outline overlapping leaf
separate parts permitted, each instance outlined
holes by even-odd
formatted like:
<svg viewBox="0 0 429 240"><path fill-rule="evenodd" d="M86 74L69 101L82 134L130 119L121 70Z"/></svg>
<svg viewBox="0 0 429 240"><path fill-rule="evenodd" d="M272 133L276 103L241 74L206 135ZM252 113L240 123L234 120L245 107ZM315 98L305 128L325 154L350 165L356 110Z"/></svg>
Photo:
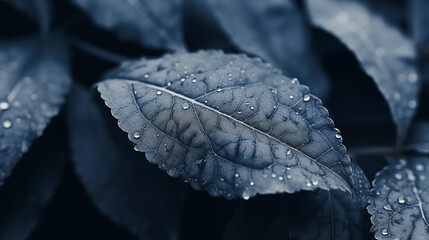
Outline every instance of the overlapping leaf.
<svg viewBox="0 0 429 240"><path fill-rule="evenodd" d="M395 166L391 165L386 167L376 175L371 192L370 204L367 211L372 215L371 220L373 226L371 230L375 233L375 239L406 239L417 240L429 238L429 234L428 230L429 226L428 220L429 202L429 159L426 157L409 157Z"/></svg>
<svg viewBox="0 0 429 240"><path fill-rule="evenodd" d="M355 196L353 197L341 191L337 190L330 191L320 190L313 192L304 192L288 196L283 196L281 199L273 197L269 199L257 199L244 203L237 209L226 230L224 239L233 240L247 240L256 239L260 240L287 239L318 239L322 240L331 239L360 239L364 240L369 239L369 217L366 210L367 202L369 195L370 184L362 171L357 164L352 163L353 169L352 177L355 183Z"/></svg>
<svg viewBox="0 0 429 240"><path fill-rule="evenodd" d="M103 120L100 112L88 93L82 87L74 87L68 108L68 115L71 143L71 147L73 154L72 158L77 172L91 198L100 211L142 239L178 239L180 227L180 222L184 201L184 186L180 185L152 166L139 154L118 144L109 132L109 128Z"/></svg>
<svg viewBox="0 0 429 240"><path fill-rule="evenodd" d="M98 90L121 128L135 145L135 150L146 153L147 159L174 177L182 177L196 189L207 190L211 195L232 198L239 196L246 199L258 193L265 194L279 192L295 192L303 189L310 190L318 188L327 189L339 189L350 191L352 183L350 176L352 169L339 132L333 128L333 122L317 97L311 95L307 87L299 84L296 79L290 79L281 75L279 71L268 66L257 59L251 59L243 55L230 55L217 51L201 51L196 53L187 53L165 56L155 60L144 60L126 63L98 84Z"/></svg>
<svg viewBox="0 0 429 240"><path fill-rule="evenodd" d="M0 190L0 239L15 240L27 239L42 217L47 206L62 178L67 156L64 141L59 141L64 136L65 128L58 122L54 122L47 130L43 137L36 141L34 147L26 154L13 171L13 176L7 179L4 185Z"/></svg>
<svg viewBox="0 0 429 240"><path fill-rule="evenodd" d="M329 83L326 76L311 47L307 26L301 13L294 1L290 0L281 1L273 0L267 0L263 1L257 0L210 0L212 8L220 24L233 42L241 49L248 53L257 55L272 63L283 71L288 77L298 77L301 82L309 86L314 94L323 99L327 96L329 89Z"/></svg>
<svg viewBox="0 0 429 240"><path fill-rule="evenodd" d="M184 50L184 44L182 30L182 0L166 0L162 1L156 0L71 0L78 6L89 13L94 22L100 26L118 32L119 37L134 39L144 46L158 49L175 50Z"/></svg>
<svg viewBox="0 0 429 240"><path fill-rule="evenodd" d="M9 175L12 169L21 157L28 149L34 139L40 136L51 118L57 114L61 104L70 84L70 79L65 48L59 39L28 39L28 40L5 43L0 43L0 157L0 183Z"/></svg>
<svg viewBox="0 0 429 240"><path fill-rule="evenodd" d="M404 139L409 126L418 104L419 80L414 64L415 58L414 48L412 42L395 27L387 23L379 16L369 10L363 3L353 0L307 0L306 3L312 23L331 33L347 46L355 55L365 72L372 77L378 88L388 103L393 119L397 126L397 143L401 143Z"/></svg>
<svg viewBox="0 0 429 240"><path fill-rule="evenodd" d="M427 122L417 122L412 128L409 134L409 136L405 145L405 150L410 150L423 154L429 154L429 123Z"/></svg>

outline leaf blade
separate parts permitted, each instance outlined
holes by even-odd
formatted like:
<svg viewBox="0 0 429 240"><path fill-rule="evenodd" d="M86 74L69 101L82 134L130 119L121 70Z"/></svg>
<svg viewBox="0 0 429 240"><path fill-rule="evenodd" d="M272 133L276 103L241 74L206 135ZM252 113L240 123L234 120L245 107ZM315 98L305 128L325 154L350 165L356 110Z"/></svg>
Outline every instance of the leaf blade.
<svg viewBox="0 0 429 240"><path fill-rule="evenodd" d="M211 195L232 198L239 196L246 199L258 193L265 194L281 191L294 192L304 189L309 190L317 188L338 188L349 192L351 182L348 175L351 171L350 160L345 154L345 149L341 142L341 136L333 128L333 123L327 116L327 110L321 106L320 100L310 94L307 87L299 85L295 79L291 80L281 75L278 70L272 69L256 59L250 59L242 55L230 55L217 51L167 55L157 60L129 62L110 74L97 86L102 98L118 122L119 127L128 133L128 137L136 146L136 150L146 153L146 158L174 177L182 176L196 189L206 189ZM311 184L312 180L317 180L317 184Z"/></svg>
<svg viewBox="0 0 429 240"><path fill-rule="evenodd" d="M312 0L307 0L306 3L312 23L337 37L341 42L353 52L365 72L372 77L377 87L380 91L387 102L394 121L397 127L397 144L401 144L405 137L418 105L418 97L420 86L420 82L418 78L417 72L413 63L416 56L412 42L403 34L399 30L385 22L381 17L372 12L363 4L353 0L343 0L339 1L327 0L318 1Z"/></svg>

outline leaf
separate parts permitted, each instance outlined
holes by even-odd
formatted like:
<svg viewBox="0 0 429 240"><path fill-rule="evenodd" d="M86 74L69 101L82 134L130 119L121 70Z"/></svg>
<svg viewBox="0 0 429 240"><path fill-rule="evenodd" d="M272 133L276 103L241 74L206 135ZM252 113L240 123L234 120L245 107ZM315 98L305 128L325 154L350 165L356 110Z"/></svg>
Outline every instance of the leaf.
<svg viewBox="0 0 429 240"><path fill-rule="evenodd" d="M142 159L140 154L136 153L131 149L125 149L116 143L108 131L108 126L104 123L100 112L87 91L78 86L73 89L68 109L69 131L73 155L72 159L79 177L97 208L115 222L121 225L137 236L142 239L178 239L184 201L184 187L176 183Z"/></svg>
<svg viewBox="0 0 429 240"><path fill-rule="evenodd" d="M412 128L411 130L405 146L404 149L409 150L415 151L422 154L429 154L429 122L417 122Z"/></svg>
<svg viewBox="0 0 429 240"><path fill-rule="evenodd" d="M62 178L64 168L67 156L64 141L57 141L63 136L65 129L61 123L57 121L52 123L44 136L36 141L33 148L25 155L14 170L13 175L7 179L4 185L0 190L0 239L14 240L27 239L43 216L45 210L50 200L53 196Z"/></svg>
<svg viewBox="0 0 429 240"><path fill-rule="evenodd" d="M223 196L229 199L239 196L246 200L257 193L266 194L281 192L292 193L303 189L312 190L317 188L350 190L352 183L350 179L351 170L350 161L338 130L334 130L332 120L328 118L328 113L318 98L309 93L308 87L301 85L294 79L290 79L281 75L280 71L272 68L258 59L251 59L243 55L231 55L218 51L202 51L195 53L184 53L165 56L155 60L144 60L126 63L98 84L98 90L118 122L120 128L128 134L128 138L135 144L135 150L146 153L147 159L174 177L182 177L198 190L206 190L213 196Z"/></svg>
<svg viewBox="0 0 429 240"><path fill-rule="evenodd" d="M365 5L353 0L307 0L306 3L309 13L311 19L314 24L332 34L350 49L356 57L364 71L371 77L387 102L397 128L397 144L401 144L404 139L418 104L418 96L420 84L413 61L415 60L415 54L412 42L395 27L387 23L379 16L369 10Z"/></svg>
<svg viewBox="0 0 429 240"><path fill-rule="evenodd" d="M279 1L275 0L268 0L264 1L256 0L237 0L233 1L227 0L210 0L214 14L221 26L235 44L244 51L259 56L278 67L288 76L298 77L301 82L309 86L315 94L323 99L327 97L329 90L329 83L326 75L319 62L316 58L310 44L310 38L306 23L300 11L296 5L292 0Z"/></svg>
<svg viewBox="0 0 429 240"><path fill-rule="evenodd" d="M413 35L413 39L415 43L418 50L419 55L418 64L420 75L422 80L425 84L429 83L429 31L427 27L427 23L429 20L429 2L424 0L413 0L409 2L411 5L410 9L412 10L410 15L411 17L411 28Z"/></svg>
<svg viewBox="0 0 429 240"><path fill-rule="evenodd" d="M65 47L57 37L52 39L31 39L12 42L0 42L0 99L0 186L4 179L9 176L10 172L22 156L29 148L33 140L42 135L43 131L53 116L57 115L60 107L68 90L70 82L69 71L67 63L67 55Z"/></svg>
<svg viewBox="0 0 429 240"><path fill-rule="evenodd" d="M166 0L162 1L156 0L72 0L72 2L90 14L90 16L95 23L100 26L107 29L116 31L120 37L135 40L144 46L158 49L173 50L184 50L185 46L182 31L182 0Z"/></svg>
<svg viewBox="0 0 429 240"><path fill-rule="evenodd" d="M38 20L40 28L42 32L46 33L48 32L51 19L52 9L51 11L51 6L49 0L4 0L7 2L11 4L17 9L23 12L30 17Z"/></svg>
<svg viewBox="0 0 429 240"><path fill-rule="evenodd" d="M429 237L427 215L429 200L429 195L428 191L429 183L429 176L428 172L429 166L429 159L426 157L410 157L395 166L391 165L386 167L376 175L371 192L371 197L369 202L368 211L372 216L371 221L373 225L371 231L375 233L375 239L426 239Z"/></svg>
<svg viewBox="0 0 429 240"><path fill-rule="evenodd" d="M224 240L247 240L256 239L260 240L287 239L344 239L369 239L369 219L366 209L369 193L370 185L365 175L356 163L352 162L353 171L352 176L355 183L355 198L341 191L337 190L330 191L320 190L313 192L303 192L293 195L282 196L281 199L273 197L266 199L255 198L248 202L242 203L238 208L230 221L225 234Z"/></svg>

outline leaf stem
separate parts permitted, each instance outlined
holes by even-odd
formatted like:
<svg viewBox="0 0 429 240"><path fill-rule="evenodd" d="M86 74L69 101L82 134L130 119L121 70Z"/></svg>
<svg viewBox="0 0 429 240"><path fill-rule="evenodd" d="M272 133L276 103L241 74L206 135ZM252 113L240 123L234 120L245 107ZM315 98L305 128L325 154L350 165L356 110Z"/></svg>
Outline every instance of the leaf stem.
<svg viewBox="0 0 429 240"><path fill-rule="evenodd" d="M90 54L102 59L115 63L121 63L121 62L129 60L130 58L114 53L104 49L98 47L94 45L72 36L70 36L69 39L70 43L80 49Z"/></svg>
<svg viewBox="0 0 429 240"><path fill-rule="evenodd" d="M351 149L348 152L351 157L360 156L376 155L387 154L391 154L396 155L398 151L397 150L395 147L391 146L378 146L372 147L362 147Z"/></svg>

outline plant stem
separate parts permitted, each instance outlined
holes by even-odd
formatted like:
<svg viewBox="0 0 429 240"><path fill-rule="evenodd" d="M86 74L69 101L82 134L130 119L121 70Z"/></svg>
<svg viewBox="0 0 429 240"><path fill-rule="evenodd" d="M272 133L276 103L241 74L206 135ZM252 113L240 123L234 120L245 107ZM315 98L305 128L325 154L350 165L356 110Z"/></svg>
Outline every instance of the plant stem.
<svg viewBox="0 0 429 240"><path fill-rule="evenodd" d="M395 147L391 146L377 146L373 147L362 147L351 149L348 151L349 155L354 157L357 156L379 155L384 154L395 154L397 153L397 149Z"/></svg>
<svg viewBox="0 0 429 240"><path fill-rule="evenodd" d="M115 63L120 63L124 61L129 60L130 58L123 56L120 55L98 47L75 37L69 37L69 40L71 44L84 51L99 58Z"/></svg>

